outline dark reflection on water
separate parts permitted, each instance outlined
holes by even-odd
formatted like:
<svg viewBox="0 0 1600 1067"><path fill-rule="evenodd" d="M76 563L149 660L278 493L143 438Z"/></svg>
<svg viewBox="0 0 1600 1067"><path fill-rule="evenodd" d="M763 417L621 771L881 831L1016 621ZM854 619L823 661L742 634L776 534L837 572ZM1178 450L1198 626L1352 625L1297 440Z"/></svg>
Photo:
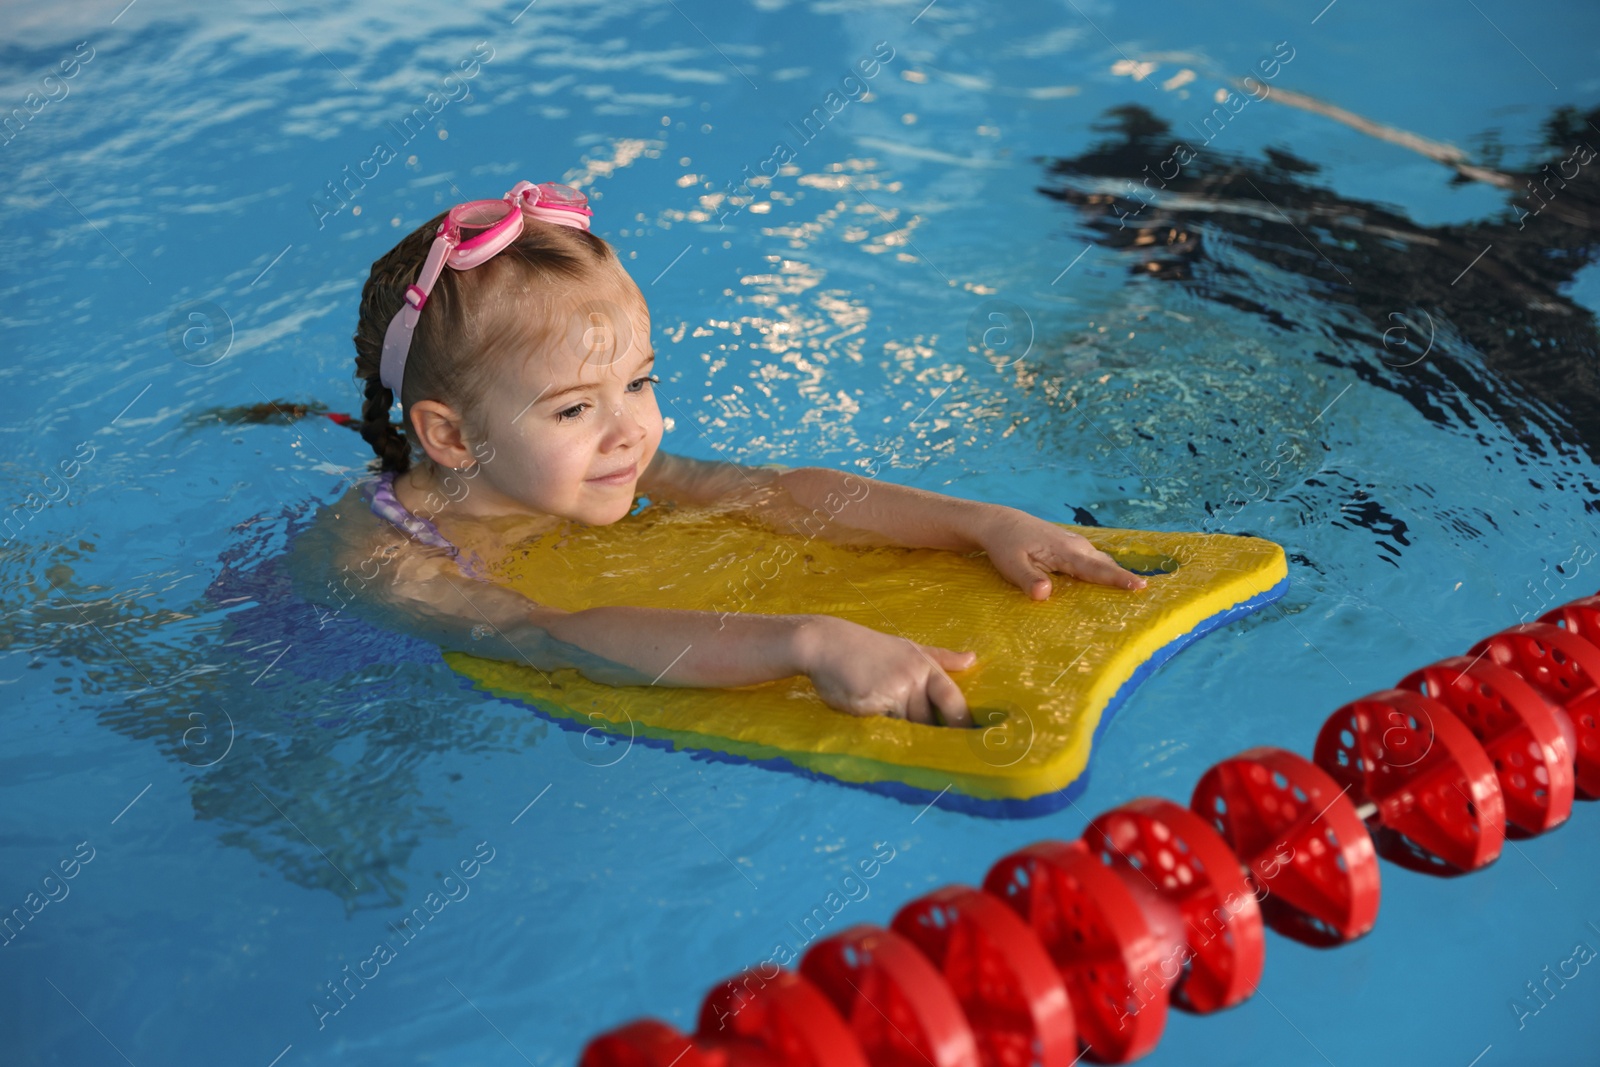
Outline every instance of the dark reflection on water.
<svg viewBox="0 0 1600 1067"><path fill-rule="evenodd" d="M1576 145L1600 145L1600 111L1557 110L1545 124L1543 156L1530 172L1476 170L1506 188L1515 209L1493 220L1435 226L1418 225L1397 210L1311 184L1320 167L1285 150L1269 149L1260 160L1228 156L1208 148L1182 168L1162 167L1178 141L1168 124L1139 105L1112 109L1102 130L1110 136L1078 156L1046 160L1050 181L1039 191L1076 208L1100 245L1130 254L1129 273L1182 284L1198 296L1256 315L1286 332L1319 328L1342 342L1316 356L1400 397L1434 423L1476 428L1485 416L1503 425L1532 456L1600 459L1600 377L1595 317L1558 290L1596 257L1600 244L1600 158L1580 165L1574 157ZM1301 322L1281 300L1268 302L1248 266L1251 258L1307 280L1316 299L1350 312ZM1586 476L1551 488L1600 492ZM1520 219L1530 205L1543 211Z"/></svg>
<svg viewBox="0 0 1600 1067"><path fill-rule="evenodd" d="M469 693L442 664L436 647L344 615L322 624L316 608L293 595L281 564L283 546L308 522L304 504L242 523L202 601L178 608L151 608L141 592L160 592L163 574L115 591L73 577L92 545L57 547L48 566L26 568L49 579L17 587L24 603L8 613L0 648L27 649L36 664L57 661L70 668L76 696L98 711L98 720L126 737L149 741L168 758L187 767L195 819L216 823L219 842L243 849L296 885L333 892L349 910L395 906L405 899L410 858L425 836L458 836L446 805L427 800L446 774L429 766L443 753L525 750L539 741L549 727L536 717Z"/></svg>

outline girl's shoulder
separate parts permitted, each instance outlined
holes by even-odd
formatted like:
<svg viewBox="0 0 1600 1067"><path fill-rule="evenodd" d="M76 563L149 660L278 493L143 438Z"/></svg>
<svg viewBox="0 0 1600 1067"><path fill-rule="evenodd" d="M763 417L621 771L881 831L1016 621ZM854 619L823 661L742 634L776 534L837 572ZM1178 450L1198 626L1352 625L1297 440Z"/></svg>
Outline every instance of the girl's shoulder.
<svg viewBox="0 0 1600 1067"><path fill-rule="evenodd" d="M337 499L317 506L308 525L292 543L290 555L290 570L302 592L318 587L349 569L354 571L373 559L394 560L397 556L417 553L409 537L373 509L374 494L380 483L380 476L370 475L353 481Z"/></svg>
<svg viewBox="0 0 1600 1067"><path fill-rule="evenodd" d="M390 624L421 609L435 614L451 612L460 596L458 582L464 578L489 581L470 556L464 560L453 551L421 542L374 510L375 489L382 483L379 477L369 476L352 483L336 500L318 506L309 524L290 545L287 568L296 594L307 600Z"/></svg>
<svg viewBox="0 0 1600 1067"><path fill-rule="evenodd" d="M378 531L384 525L372 508L372 496L379 477L368 475L351 481L336 499L315 504L311 517L313 529L336 530L346 536L356 536L357 532L363 530L369 534Z"/></svg>
<svg viewBox="0 0 1600 1067"><path fill-rule="evenodd" d="M481 581L491 580L486 560L497 557L484 551L481 537L465 541L457 540L457 534L446 535L435 521L444 507L431 492L425 496L426 504L417 502L417 491L409 492L412 502L409 506L400 493L404 479L392 472L385 472L354 487L358 498L379 522L401 538L411 549L410 556L422 559L449 558L465 576ZM467 533L475 532L469 522L464 528Z"/></svg>
<svg viewBox="0 0 1600 1067"><path fill-rule="evenodd" d="M370 474L352 481L337 499L320 507L316 519L337 528L348 537L365 540L394 530L393 524L385 521L375 503L386 493L392 499L392 473L379 475Z"/></svg>
<svg viewBox="0 0 1600 1067"><path fill-rule="evenodd" d="M361 488L369 509L375 516L402 531L412 539L425 545L455 553L457 547L440 532L431 515L417 515L400 498L396 491L397 476L392 472L384 472Z"/></svg>

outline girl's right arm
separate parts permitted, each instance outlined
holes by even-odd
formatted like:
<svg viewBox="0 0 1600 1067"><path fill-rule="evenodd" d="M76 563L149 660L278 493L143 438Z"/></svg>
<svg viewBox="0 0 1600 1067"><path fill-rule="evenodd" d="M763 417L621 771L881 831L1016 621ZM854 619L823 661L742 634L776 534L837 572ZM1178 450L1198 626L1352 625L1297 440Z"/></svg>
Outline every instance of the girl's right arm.
<svg viewBox="0 0 1600 1067"><path fill-rule="evenodd" d="M354 488L338 504L321 510L312 526L296 540L290 564L297 591L307 599L456 651L524 664L541 671L570 668L601 684L733 688L806 674L822 699L835 709L859 715L889 714L929 723L936 705L948 725L971 723L961 691L943 671L970 666L969 656L887 635L829 615L780 615L605 606L571 612L538 603L503 585L468 578L443 551L422 546L373 518Z"/></svg>

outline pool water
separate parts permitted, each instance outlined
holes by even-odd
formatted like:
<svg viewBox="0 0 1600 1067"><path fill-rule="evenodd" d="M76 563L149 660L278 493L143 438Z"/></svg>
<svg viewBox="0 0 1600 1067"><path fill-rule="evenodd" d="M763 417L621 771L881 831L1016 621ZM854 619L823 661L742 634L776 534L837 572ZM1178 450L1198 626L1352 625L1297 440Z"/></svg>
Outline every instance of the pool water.
<svg viewBox="0 0 1600 1067"><path fill-rule="evenodd" d="M0 909L45 902L0 948L6 1064L572 1064L588 1036L646 1014L688 1029L713 982L769 957L862 860L879 866L829 929L876 921L935 885L977 881L998 856L1144 794L1186 798L1204 768L1252 744L1308 751L1331 710L1504 627L1596 589L1600 160L1596 10L1581 4L1014 4L552 4L111 3L8 5L1 54L4 168L5 503ZM497 196L521 177L579 183L653 308L667 449L702 458L834 466L1082 524L1258 534L1285 546L1292 585L1278 604L1205 638L1147 679L1103 733L1084 794L1048 819L992 821L788 775L636 746L599 746L464 686L431 646L317 611L289 593L280 558L295 532L366 470L365 444L327 419L235 424L216 412L270 400L356 411L349 340L367 267L401 235L457 200ZM1382 867L1384 903L1372 935L1331 951L1270 935L1259 995L1218 1016L1175 1015L1149 1064L1505 1064L1584 1061L1600 1036L1600 977L1568 961L1600 944L1595 805L1579 803L1570 824L1456 880Z"/></svg>

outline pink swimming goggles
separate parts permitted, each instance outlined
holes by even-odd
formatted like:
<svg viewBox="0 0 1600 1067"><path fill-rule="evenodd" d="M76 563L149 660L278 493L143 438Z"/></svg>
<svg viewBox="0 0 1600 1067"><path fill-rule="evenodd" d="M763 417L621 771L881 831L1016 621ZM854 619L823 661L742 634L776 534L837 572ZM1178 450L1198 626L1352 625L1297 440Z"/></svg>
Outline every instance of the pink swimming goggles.
<svg viewBox="0 0 1600 1067"><path fill-rule="evenodd" d="M395 315L386 330L380 365L380 380L399 400L405 362L420 313L445 266L464 272L485 262L516 240L522 233L525 216L589 231L591 214L585 195L569 186L548 182L535 185L525 180L517 183L501 200L476 200L452 207L441 224L415 284L406 287L405 304ZM467 238L462 234L469 229L481 231Z"/></svg>

